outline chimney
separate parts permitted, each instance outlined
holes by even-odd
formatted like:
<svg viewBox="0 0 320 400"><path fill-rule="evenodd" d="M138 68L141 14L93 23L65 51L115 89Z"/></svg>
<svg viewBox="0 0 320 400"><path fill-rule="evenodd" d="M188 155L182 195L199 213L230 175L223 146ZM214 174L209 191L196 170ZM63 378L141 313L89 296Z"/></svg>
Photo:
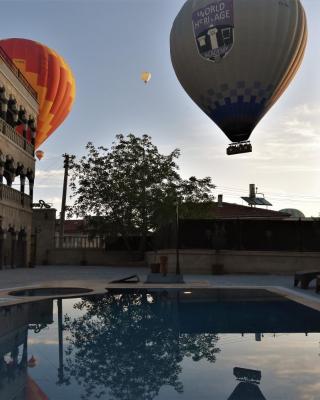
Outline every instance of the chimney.
<svg viewBox="0 0 320 400"><path fill-rule="evenodd" d="M220 194L218 196L218 207L223 207L223 196L224 195Z"/></svg>
<svg viewBox="0 0 320 400"><path fill-rule="evenodd" d="M254 198L256 197L256 193L255 184L250 184L249 187L249 196L250 198Z"/></svg>

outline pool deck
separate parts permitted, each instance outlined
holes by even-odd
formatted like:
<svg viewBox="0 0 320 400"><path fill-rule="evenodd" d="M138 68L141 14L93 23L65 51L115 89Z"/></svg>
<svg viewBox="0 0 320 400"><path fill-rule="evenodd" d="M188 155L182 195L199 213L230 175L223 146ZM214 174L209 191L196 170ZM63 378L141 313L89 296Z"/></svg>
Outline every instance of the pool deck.
<svg viewBox="0 0 320 400"><path fill-rule="evenodd" d="M109 287L117 287L121 288L130 287L148 287L163 288L168 287L175 288L198 288L219 287L264 288L281 294L291 299L320 311L320 294L315 294L315 282L311 282L309 289L305 290L293 287L293 276L273 275L184 275L185 284L171 284L166 286L163 284L143 284L149 272L148 268L81 266L40 266L32 269L10 269L0 271L0 305L6 306L23 302L40 300L45 297L20 298L8 296L8 292L14 289L29 287L82 287L94 289L94 293L103 293ZM119 279L136 273L142 281L137 284L130 283L110 284L111 280Z"/></svg>

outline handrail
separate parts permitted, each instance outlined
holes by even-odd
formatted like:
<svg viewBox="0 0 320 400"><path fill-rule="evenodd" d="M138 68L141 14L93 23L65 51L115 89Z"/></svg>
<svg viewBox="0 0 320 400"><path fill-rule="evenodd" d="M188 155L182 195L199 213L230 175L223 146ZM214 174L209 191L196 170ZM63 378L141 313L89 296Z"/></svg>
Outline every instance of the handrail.
<svg viewBox="0 0 320 400"><path fill-rule="evenodd" d="M2 201L6 201L15 203L25 208L30 208L31 210L31 198L30 196L4 184L0 183L0 200Z"/></svg>
<svg viewBox="0 0 320 400"><path fill-rule="evenodd" d="M23 74L19 69L13 62L1 46L0 47L0 57L6 64L20 81L25 87L35 100L38 101L38 97L37 93L30 84Z"/></svg>
<svg viewBox="0 0 320 400"><path fill-rule="evenodd" d="M61 247L60 241L58 236L55 237L55 248L61 248L76 249L74 248L83 249L104 249L105 247L105 242L104 237L96 236L91 238L86 235L65 235L62 242L63 242Z"/></svg>
<svg viewBox="0 0 320 400"><path fill-rule="evenodd" d="M34 154L34 146L30 143L22 136L16 132L14 128L7 123L6 121L1 118L0 119L0 132L23 149L28 153L33 156Z"/></svg>

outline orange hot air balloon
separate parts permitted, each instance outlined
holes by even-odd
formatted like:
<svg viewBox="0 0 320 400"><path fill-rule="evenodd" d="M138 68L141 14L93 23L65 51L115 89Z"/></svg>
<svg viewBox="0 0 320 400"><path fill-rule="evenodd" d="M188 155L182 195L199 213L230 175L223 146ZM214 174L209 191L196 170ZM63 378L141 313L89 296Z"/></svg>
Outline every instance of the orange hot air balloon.
<svg viewBox="0 0 320 400"><path fill-rule="evenodd" d="M67 116L71 110L75 97L75 80L72 72L70 68L63 58L53 50L42 44L28 39L13 38L9 39L0 40L0 45L27 79L38 95L39 107L39 113L37 125L37 133L35 141L35 147L37 148L57 129Z"/></svg>
<svg viewBox="0 0 320 400"><path fill-rule="evenodd" d="M44 154L45 153L41 150L37 150L35 153L35 154L39 161L43 158Z"/></svg>

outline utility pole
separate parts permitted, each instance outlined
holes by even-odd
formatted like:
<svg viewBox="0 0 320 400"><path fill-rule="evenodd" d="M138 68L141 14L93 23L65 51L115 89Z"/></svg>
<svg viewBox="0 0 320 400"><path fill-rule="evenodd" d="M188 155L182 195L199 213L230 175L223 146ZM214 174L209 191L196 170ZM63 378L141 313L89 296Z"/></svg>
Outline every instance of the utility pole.
<svg viewBox="0 0 320 400"><path fill-rule="evenodd" d="M61 248L63 247L64 227L65 217L66 205L67 185L68 179L68 175L70 156L67 154L63 154L64 160L64 171L65 169L64 176L63 189L62 198L61 211L60 216L60 220L59 241L59 247Z"/></svg>

